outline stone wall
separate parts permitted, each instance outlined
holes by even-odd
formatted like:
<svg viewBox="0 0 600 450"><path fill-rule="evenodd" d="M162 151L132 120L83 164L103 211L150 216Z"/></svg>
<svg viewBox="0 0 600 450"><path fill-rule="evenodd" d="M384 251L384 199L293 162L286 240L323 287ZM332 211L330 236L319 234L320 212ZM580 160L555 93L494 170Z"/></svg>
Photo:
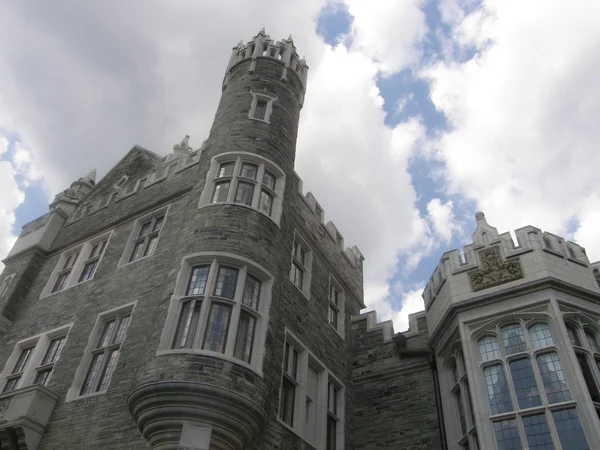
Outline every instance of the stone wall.
<svg viewBox="0 0 600 450"><path fill-rule="evenodd" d="M352 346L353 358L352 376L355 400L354 450L437 450L442 449L436 404L433 374L428 356L399 356L395 343L388 337L392 334L391 323L375 326L373 318L367 313L352 319L353 342ZM415 323L418 330L412 329L404 333L407 337L406 350L427 349L427 334L425 315L419 314Z"/></svg>

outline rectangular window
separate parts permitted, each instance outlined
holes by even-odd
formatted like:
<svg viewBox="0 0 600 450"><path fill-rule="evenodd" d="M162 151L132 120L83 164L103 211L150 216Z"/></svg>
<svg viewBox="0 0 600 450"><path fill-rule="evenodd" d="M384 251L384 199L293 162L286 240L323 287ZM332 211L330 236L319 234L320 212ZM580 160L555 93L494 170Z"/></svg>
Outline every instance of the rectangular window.
<svg viewBox="0 0 600 450"><path fill-rule="evenodd" d="M47 385L62 351L70 325L69 326L54 330L49 331L23 341L17 344L12 354L2 375L4 382L2 392L8 392L35 384Z"/></svg>
<svg viewBox="0 0 600 450"><path fill-rule="evenodd" d="M265 120L268 102L266 100L258 99L256 101L256 106L254 112L254 118L257 119L261 120Z"/></svg>
<svg viewBox="0 0 600 450"><path fill-rule="evenodd" d="M133 247L129 261L134 261L146 256L153 254L158 243L159 236L164 220L164 214L160 214L143 221L139 228L136 239L133 244Z"/></svg>
<svg viewBox="0 0 600 450"><path fill-rule="evenodd" d="M309 297L310 291L310 270L312 262L312 253L304 242L300 240L299 236L296 234L294 237L292 252L292 259L290 273L290 279L296 287L297 287L303 292L306 297Z"/></svg>
<svg viewBox="0 0 600 450"><path fill-rule="evenodd" d="M126 332L130 322L131 313L128 312L103 318L99 324L100 328L100 332L96 343L91 351L90 361L82 384L80 390L79 395L87 395L93 393L106 391L113 373L116 367L117 361Z"/></svg>
<svg viewBox="0 0 600 450"><path fill-rule="evenodd" d="M219 167L219 169L217 177L220 178L225 177L229 177L233 176L235 164L235 162L225 162L227 163L222 163Z"/></svg>
<svg viewBox="0 0 600 450"><path fill-rule="evenodd" d="M286 337L283 354L281 389L280 394L279 419L284 422L297 434L314 448L329 450L341 450L344 446L343 431L344 415L343 388L341 384L311 352L307 349L290 332L286 332Z"/></svg>
<svg viewBox="0 0 600 450"><path fill-rule="evenodd" d="M254 193L254 185L250 183L238 182L236 190L236 196L235 194L234 202L239 204L243 204L247 206L251 206Z"/></svg>
<svg viewBox="0 0 600 450"><path fill-rule="evenodd" d="M545 413L542 413L529 416L523 417L523 423L529 447L530 450L553 450L554 447L549 427L547 422Z"/></svg>
<svg viewBox="0 0 600 450"><path fill-rule="evenodd" d="M340 293L336 287L330 281L329 292L329 314L328 316L329 324L337 330L338 328L338 318L340 310Z"/></svg>
<svg viewBox="0 0 600 450"><path fill-rule="evenodd" d="M191 348L193 344L194 339L200 313L201 301L197 301L196 299L191 299L183 302L175 336L173 344L173 348Z"/></svg>
<svg viewBox="0 0 600 450"><path fill-rule="evenodd" d="M203 347L204 349L221 353L225 353L225 348L226 340L229 328L229 322L231 314L231 306L218 303L212 303L210 309L208 322L207 324Z"/></svg>
<svg viewBox="0 0 600 450"><path fill-rule="evenodd" d="M273 196L265 191L266 190L262 190L261 193L259 201L259 211L260 211L270 216L270 215L272 211L273 200Z"/></svg>
<svg viewBox="0 0 600 450"><path fill-rule="evenodd" d="M52 293L57 292L65 288L69 277L76 261L78 256L79 251L75 252L75 253L65 256L64 262L62 268L59 272L53 288Z"/></svg>
<svg viewBox="0 0 600 450"><path fill-rule="evenodd" d="M107 241L106 239L100 241L93 244L89 252L88 258L84 263L83 269L79 278L79 282L88 280L92 278L96 270L99 261L104 251Z"/></svg>
<svg viewBox="0 0 600 450"><path fill-rule="evenodd" d="M555 426L563 449L574 450L590 450L587 441L575 408L569 408L563 410L553 411L552 414Z"/></svg>
<svg viewBox="0 0 600 450"><path fill-rule="evenodd" d="M257 179L258 171L258 166L255 164L243 162L241 168L240 173L240 177L256 180Z"/></svg>
<svg viewBox="0 0 600 450"><path fill-rule="evenodd" d="M265 170L263 176L262 184L270 189L274 191L275 189L276 179L275 175L267 170Z"/></svg>

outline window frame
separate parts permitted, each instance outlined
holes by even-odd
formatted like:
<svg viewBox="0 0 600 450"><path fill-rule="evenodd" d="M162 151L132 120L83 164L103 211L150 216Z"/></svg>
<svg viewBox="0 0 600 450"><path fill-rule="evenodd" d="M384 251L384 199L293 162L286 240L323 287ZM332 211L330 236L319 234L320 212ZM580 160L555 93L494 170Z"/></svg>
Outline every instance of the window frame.
<svg viewBox="0 0 600 450"><path fill-rule="evenodd" d="M343 339L345 339L345 292L332 274L330 274L329 277L327 321L330 327L334 329L337 334ZM333 310L337 311L337 322L335 326L331 323L331 311ZM337 293L338 304L336 305L332 298L332 290Z"/></svg>
<svg viewBox="0 0 600 450"><path fill-rule="evenodd" d="M61 252L57 262L40 296L40 299L48 297L65 291L73 287L90 281L94 279L101 264L103 258L110 244L110 240L114 230L110 230L69 248ZM97 259L92 275L85 279L80 281L86 263L90 262L94 259ZM103 241L105 241L101 254L96 258L90 258L89 255L94 246ZM60 289L56 289L56 284L60 276L67 273L63 285ZM69 257L74 258L71 266L67 267L65 264Z"/></svg>
<svg viewBox="0 0 600 450"><path fill-rule="evenodd" d="M582 411L576 397L576 388L567 375L567 369L568 361L560 347L562 333L559 333L553 320L547 316L543 318L533 316L531 317L515 317L505 320L499 320L493 325L473 336L474 340L475 363L478 368L485 398L480 402L485 402L486 423L490 425L493 437L494 445L497 446L497 439L496 424L505 423L513 420L514 429L518 436L522 448L528 448L528 437L525 426L524 419L531 416L543 415L546 421L554 448L561 449L560 440L553 416L554 412L573 408L577 413L580 424L583 428ZM490 406L488 389L483 376L485 369L495 365L501 365L504 372L507 393L512 403L512 410L493 413ZM512 370L511 363L528 358L531 373L535 382L536 395L539 399L539 405L522 406ZM557 356L563 378L559 381L566 386L569 400L550 401L550 395L556 393L549 390L542 373L539 356L552 353ZM515 324L519 325L522 331L523 349L509 353L502 332L503 328ZM499 357L483 360L480 351L479 342L489 336L495 337L499 351ZM545 324L550 332L552 343L544 342L543 346L536 346L540 339L532 339L531 328L540 324ZM585 435L586 439L591 443L591 437ZM515 347L514 342L510 347Z"/></svg>
<svg viewBox="0 0 600 450"><path fill-rule="evenodd" d="M327 423L329 415L328 401L328 390L331 383L338 388L339 396L336 432L336 445L334 450L343 450L345 446L344 438L345 424L345 386L298 338L287 326L284 331L285 338L282 353L281 377L279 395L279 403L276 421L318 450L330 450L327 446ZM283 380L289 378L286 374L284 369L287 343L298 351L297 377L294 381L296 385L294 396L294 420L292 424L285 422L281 416L281 404ZM307 426L306 408L308 395L308 370L309 366L317 373L316 390L316 399L312 399L315 427Z"/></svg>
<svg viewBox="0 0 600 450"><path fill-rule="evenodd" d="M205 185L200 197L199 208L207 207L213 205L233 205L254 210L269 218L279 226L283 205L283 198L286 180L285 173L273 162L259 155L247 152L226 152L212 158ZM243 184L253 186L251 203L236 202L238 187ZM256 178L250 178L243 176L242 167L249 164L257 166ZM261 193L265 193L271 198L270 211L268 215L261 207ZM218 201L214 201L217 187L228 183L227 191ZM233 171L221 175L221 166L233 163ZM265 182L265 174L271 175L274 180L274 187Z"/></svg>
<svg viewBox="0 0 600 450"><path fill-rule="evenodd" d="M248 115L248 119L254 120L265 123L270 124L270 120L273 109L273 103L277 100L277 96L266 91L253 90L250 91L252 98ZM259 100L266 102L264 116L263 118L256 117L256 112Z"/></svg>
<svg viewBox="0 0 600 450"><path fill-rule="evenodd" d="M53 369L43 385L47 386L53 376L55 369L68 338L73 322L51 330L17 341L10 355L0 376L0 392L6 393L13 392L26 387L36 385L37 374L43 370ZM4 392L9 379L14 378L13 370L23 350L28 348L33 348L22 371L19 380L14 389ZM51 364L42 364L45 356L52 341L58 338L64 338L64 342L60 349L56 358Z"/></svg>
<svg viewBox="0 0 600 450"><path fill-rule="evenodd" d="M222 252L201 252L184 256L177 277L165 325L162 333L157 356L171 354L192 354L205 355L222 359L249 368L261 376L264 356L264 348L268 323L274 277L263 267L251 260L234 254ZM203 348L212 306L216 304L228 305L230 309L227 335L225 339L223 352ZM194 336L190 346L179 348L172 348L178 333L183 305L191 299L201 303L197 318ZM253 340L251 346L250 363L235 356L242 315L247 314L254 318ZM219 269L224 267L238 269L234 298L230 298L214 294ZM199 266L210 266L202 295L186 295L193 268ZM261 281L257 308L255 309L242 303L247 280L249 276Z"/></svg>
<svg viewBox="0 0 600 450"><path fill-rule="evenodd" d="M311 248L307 243L307 242L297 230L294 230L294 235L292 243L292 252L290 262L290 271L289 280L293 286L301 292L308 301L311 297L312 267L313 259L313 253ZM295 267L300 269L302 273L302 286L298 286L294 280L292 275ZM304 253L304 261L301 261L296 254L296 244L298 244Z"/></svg>
<svg viewBox="0 0 600 450"><path fill-rule="evenodd" d="M17 273L13 273L11 274L6 276L0 284L0 298L5 297L3 296L7 293L11 283L14 278L16 274Z"/></svg>
<svg viewBox="0 0 600 450"><path fill-rule="evenodd" d="M153 257L157 250L163 231L168 220L171 203L143 215L135 219L132 229L118 264L118 268L134 264L145 259ZM143 247L142 256L136 259L132 259L136 244L143 240ZM152 252L146 255L143 254L147 251L150 237L156 236L156 243ZM142 237L140 237L140 232L143 226L150 221L150 231ZM162 216L162 223L159 231L153 231L156 219Z"/></svg>
<svg viewBox="0 0 600 450"><path fill-rule="evenodd" d="M67 393L65 402L68 402L106 394L118 368L119 360L123 351L123 345L126 341L127 335L131 326L133 316L137 301L136 301L99 313L97 316L91 331L89 335L87 344L85 348L74 376L72 384ZM129 315L129 320L122 339L119 343L118 354L114 362L114 366L107 384L104 390L81 394L83 386L88 376L89 369L100 338L104 328L104 324L114 318L124 317L123 316ZM106 366L104 359L101 363L102 367ZM103 368L98 372L100 373L104 370Z"/></svg>

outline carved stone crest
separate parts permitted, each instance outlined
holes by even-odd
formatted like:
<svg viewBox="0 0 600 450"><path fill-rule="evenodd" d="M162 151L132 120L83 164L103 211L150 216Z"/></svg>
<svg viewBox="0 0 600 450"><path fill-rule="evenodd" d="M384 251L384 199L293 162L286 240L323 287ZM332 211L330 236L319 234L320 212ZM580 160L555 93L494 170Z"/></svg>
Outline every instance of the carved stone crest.
<svg viewBox="0 0 600 450"><path fill-rule="evenodd" d="M500 253L498 246L493 246L479 251L478 253L482 266L481 268L469 273L471 284L473 291L478 291L502 284L519 279L523 278L523 274L518 257L510 261L503 262Z"/></svg>
<svg viewBox="0 0 600 450"><path fill-rule="evenodd" d="M6 400L8 401L0 402L0 421L4 420L4 417L10 403L10 400Z"/></svg>

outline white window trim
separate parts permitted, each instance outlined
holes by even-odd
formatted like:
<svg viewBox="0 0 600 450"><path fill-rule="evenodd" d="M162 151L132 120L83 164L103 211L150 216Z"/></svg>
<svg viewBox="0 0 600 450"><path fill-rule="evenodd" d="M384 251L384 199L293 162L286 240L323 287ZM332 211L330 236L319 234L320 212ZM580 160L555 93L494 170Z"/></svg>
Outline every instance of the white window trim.
<svg viewBox="0 0 600 450"><path fill-rule="evenodd" d="M272 113L273 106L273 102L277 100L277 96L266 91L255 90L251 90L250 93L252 97L251 105L248 117L252 120L255 120L261 122L270 123L270 117ZM257 104L259 100L263 100L267 102L265 115L265 119L261 119L254 117Z"/></svg>
<svg viewBox="0 0 600 450"><path fill-rule="evenodd" d="M262 369L265 351L265 342L268 325L273 282L274 278L266 269L249 259L234 254L222 252L200 252L184 256L182 260L171 301L168 314L156 355L181 354L192 354L205 355L225 360L250 369L262 377L263 373ZM211 264L211 268L206 286L206 297L211 297L213 293L207 290L214 287L214 280L217 275L213 265L219 264L241 268L246 267L251 269L252 274L258 277L261 281L261 290L255 326L251 362L247 363L233 356L236 333L238 328L240 307L238 302L232 309L224 354L201 348L205 330L205 324L208 319L208 302L203 302L201 311L194 343L191 348L173 349L172 345L174 340L180 315L182 299L185 295L192 267L204 263ZM244 277L238 276L238 285L236 289L244 288L240 283Z"/></svg>
<svg viewBox="0 0 600 450"><path fill-rule="evenodd" d="M147 181L147 177L142 177L142 178L128 183L124 183L119 189L117 195L116 202L118 202L133 195L139 191L140 187ZM132 190L128 190L130 186L133 186Z"/></svg>
<svg viewBox="0 0 600 450"><path fill-rule="evenodd" d="M143 215L135 219L134 225L117 266L119 268L133 264L134 264L145 259L153 257L158 248L163 230L167 222L171 203L165 206ZM130 261L131 253L133 249L134 243L138 238L137 237L141 228L142 224L155 217L162 216L164 216L160 231L159 232L155 248L153 252L145 256L143 256L133 261Z"/></svg>
<svg viewBox="0 0 600 450"><path fill-rule="evenodd" d="M71 323L21 340L16 343L12 353L6 363L3 371L0 375L0 394L4 388L7 380L10 375L23 349L30 347L35 346L20 379L15 388L12 392L25 387L31 386L35 380L36 376L36 370L41 364L50 343L54 339L65 335L65 344L73 324ZM54 368L60 359L60 353L54 364ZM49 382L54 374L54 369L51 374L47 381Z"/></svg>
<svg viewBox="0 0 600 450"><path fill-rule="evenodd" d="M292 253L290 261L290 273L291 271L291 267L295 258L294 254L294 246L295 242L299 242L305 252L305 260L304 265L305 271L303 277L302 289L299 287L288 277L293 286L301 292L307 300L310 300L311 292L312 273L313 251L307 242L296 229L294 232L294 239L292 247Z"/></svg>
<svg viewBox="0 0 600 450"><path fill-rule="evenodd" d="M330 273L329 280L328 298L327 321L328 325L335 330L340 337L345 340L345 293L341 286L334 277ZM338 298L339 304L336 309L338 310L337 323L337 327L334 327L329 321L329 308L333 303L330 297L331 286L332 284L338 293Z"/></svg>
<svg viewBox="0 0 600 450"><path fill-rule="evenodd" d="M87 345L84 351L74 377L73 382L67 393L65 401L67 402L96 396L106 394L118 368L119 360L123 351L123 346L126 341L128 332L132 322L133 314L137 301L135 301L103 312L98 314L93 328L89 336ZM92 357L92 352L96 349L96 345L103 330L104 323L112 317L125 314L131 314L130 320L122 340L118 356L115 362L115 368L109 380L105 390L82 395L79 394L85 381Z"/></svg>
<svg viewBox="0 0 600 450"><path fill-rule="evenodd" d="M329 381L333 381L339 390L338 420L336 430L336 450L343 450L345 446L344 438L345 418L345 386L286 326L283 352L285 356L285 343L288 342L299 352L298 361L297 385L295 390L294 409L294 424L291 426L282 420L278 411L277 418L278 422L318 450L326 450L328 407L327 400ZM313 434L306 428L306 403L308 368L309 364L318 373L317 390L315 429ZM281 381L280 383L279 400L281 397ZM283 360L281 370L283 375Z"/></svg>
<svg viewBox="0 0 600 450"><path fill-rule="evenodd" d="M90 239L85 242L73 246L62 252L40 296L40 299L55 295L65 291L73 287L90 281L94 279L110 244L110 240L114 230L111 230ZM106 243L104 250L99 259L93 274L89 279L79 282L78 280L81 275L83 269L89 253L94 244L106 238ZM59 291L53 292L52 291L58 277L59 271L60 273L67 257L76 253L77 257L65 283L65 287Z"/></svg>
<svg viewBox="0 0 600 450"><path fill-rule="evenodd" d="M200 197L199 206L201 208L216 205L230 204L240 207L249 208L258 212L273 220L279 227L283 206L283 198L286 180L285 173L275 164L269 160L261 156L247 152L227 152L218 155L212 158L206 181L205 186ZM215 185L219 181L218 174L219 168L221 164L227 162L235 162L233 176L225 178L230 180L230 185L226 202L211 203ZM262 181L265 170L269 171L276 177L275 190L266 189L273 194L273 202L270 216L259 210L260 193L264 187ZM246 205L234 202L235 194L237 187L239 181L255 183L253 199L251 207ZM248 180L239 176L242 162L246 162L258 165L257 180Z"/></svg>
<svg viewBox="0 0 600 450"><path fill-rule="evenodd" d="M121 176L118 181L113 186L115 190L120 190L120 189L124 184L124 183L128 181L129 177L126 175Z"/></svg>
<svg viewBox="0 0 600 450"><path fill-rule="evenodd" d="M0 285L0 298L2 298L6 293L7 292L10 285L16 274L17 273L12 273L4 278L4 279Z"/></svg>

